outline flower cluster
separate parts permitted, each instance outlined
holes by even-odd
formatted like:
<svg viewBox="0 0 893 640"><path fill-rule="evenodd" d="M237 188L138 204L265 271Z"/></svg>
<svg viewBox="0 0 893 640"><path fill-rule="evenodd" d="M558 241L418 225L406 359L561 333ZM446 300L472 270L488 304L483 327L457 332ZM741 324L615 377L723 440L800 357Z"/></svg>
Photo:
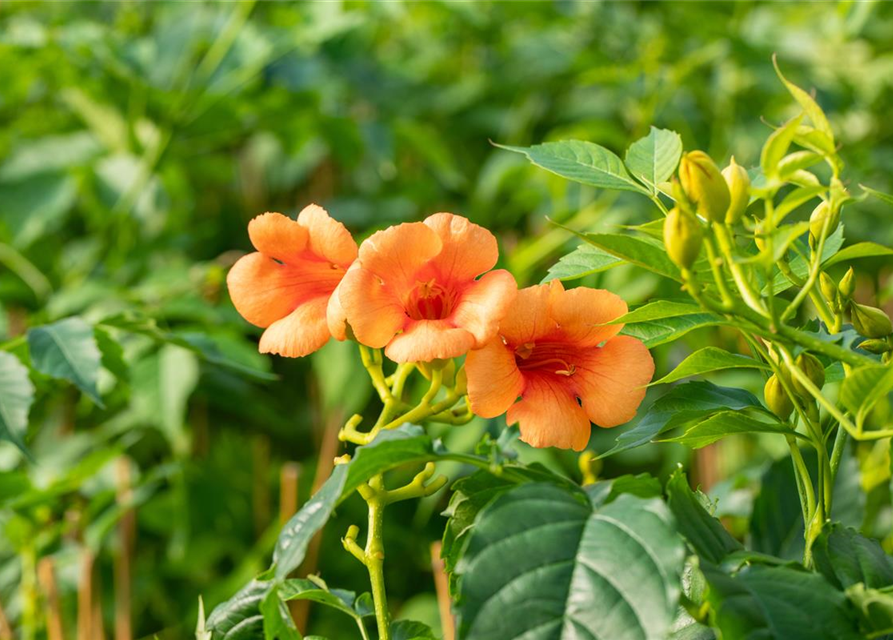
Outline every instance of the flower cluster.
<svg viewBox="0 0 893 640"><path fill-rule="evenodd" d="M511 273L493 269L498 259L498 244L491 232L457 215L439 212L418 223L405 223L374 233L358 247L346 228L318 205L309 205L294 220L277 213L265 213L249 222L249 236L257 251L241 258L227 276L233 305L247 321L264 328L259 350L288 357L303 357L322 347L332 337L383 350L389 359L399 363L435 362L465 356L468 396L472 412L485 418L507 414L508 424L520 423L521 439L536 447L555 446L582 450L588 442L591 422L606 428L631 420L653 375L653 360L642 342L619 334L623 325L609 323L627 312L626 304L612 292L582 288L566 291L558 281L519 290Z"/></svg>

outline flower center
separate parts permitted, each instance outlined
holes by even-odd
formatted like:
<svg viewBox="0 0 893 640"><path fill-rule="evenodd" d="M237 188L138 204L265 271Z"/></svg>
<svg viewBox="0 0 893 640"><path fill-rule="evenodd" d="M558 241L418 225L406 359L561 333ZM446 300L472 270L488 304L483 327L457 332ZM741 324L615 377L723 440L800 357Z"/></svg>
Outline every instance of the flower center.
<svg viewBox="0 0 893 640"><path fill-rule="evenodd" d="M414 320L439 320L447 317L452 313L455 301L455 294L438 283L435 278L424 282L419 281L410 296L406 306L407 315Z"/></svg>
<svg viewBox="0 0 893 640"><path fill-rule="evenodd" d="M551 373L568 377L573 376L576 372L577 367L572 361L573 357L572 350L563 344L545 343L536 344L532 342L528 342L516 347L514 353L517 366L521 371L537 371L547 373Z"/></svg>

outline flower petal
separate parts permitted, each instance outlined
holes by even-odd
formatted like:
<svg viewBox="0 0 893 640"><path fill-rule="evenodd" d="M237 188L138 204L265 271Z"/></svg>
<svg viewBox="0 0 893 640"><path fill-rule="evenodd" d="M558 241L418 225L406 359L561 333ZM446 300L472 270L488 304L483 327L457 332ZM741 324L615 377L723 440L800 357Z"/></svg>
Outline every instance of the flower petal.
<svg viewBox="0 0 893 640"><path fill-rule="evenodd" d="M355 266L348 270L338 287L338 293L346 318L359 342L373 348L381 348L388 344L398 331L403 329L408 320L398 296L394 294L390 287L383 284L377 275L363 266Z"/></svg>
<svg viewBox="0 0 893 640"><path fill-rule="evenodd" d="M308 245L308 230L296 221L280 213L268 212L254 218L248 223L248 231L251 242L258 251L283 262L287 262L297 257Z"/></svg>
<svg viewBox="0 0 893 640"><path fill-rule="evenodd" d="M359 259L363 267L376 275L396 293L403 292L415 286L417 272L441 251L442 244L437 234L423 223L405 223L377 232L364 241L359 250Z"/></svg>
<svg viewBox="0 0 893 640"><path fill-rule="evenodd" d="M514 302L509 309L507 314L500 324L499 331L511 345L515 346L534 341L552 333L557 329L557 324L551 317L552 300L564 291L563 287L559 281L553 280L547 284L532 286L519 290Z"/></svg>
<svg viewBox="0 0 893 640"><path fill-rule="evenodd" d="M526 379L526 384L521 401L515 404L507 411L507 423L511 425L520 422L521 440L535 447L541 448L550 446L581 451L587 446L591 432L591 426L586 414L577 402L570 387L562 381L548 375L528 375Z"/></svg>
<svg viewBox="0 0 893 640"><path fill-rule="evenodd" d="M492 268L496 264L498 257L498 247L496 239L490 231L471 222L466 218L449 213L436 213L425 219L424 224L436 231L444 247L433 261L433 265L447 282L458 282L470 280Z"/></svg>
<svg viewBox="0 0 893 640"><path fill-rule="evenodd" d="M403 333L396 336L387 346L385 352L388 358L398 363L413 362L427 362L437 359L447 359L463 355L473 348L475 340L473 335L464 329L455 327L445 320L417 320L409 323Z"/></svg>
<svg viewBox="0 0 893 640"><path fill-rule="evenodd" d="M301 289L290 286L292 275L290 268L257 251L241 257L230 270L227 276L227 284L233 304L239 313L249 322L257 326L266 327L287 315L300 303Z"/></svg>
<svg viewBox="0 0 893 640"><path fill-rule="evenodd" d="M578 362L576 373L573 377L583 408L591 421L602 427L612 427L626 423L633 418L646 392L645 386L651 381L654 371L654 364L651 355L642 342L629 336L618 336L608 341L603 347L587 349Z"/></svg>
<svg viewBox="0 0 893 640"><path fill-rule="evenodd" d="M480 349L469 352L465 361L469 401L473 413L484 418L493 418L506 412L521 394L524 384L524 380L516 364L513 351L502 343L501 339L496 337Z"/></svg>
<svg viewBox="0 0 893 640"><path fill-rule="evenodd" d="M585 287L580 287L566 291L555 297L551 309L551 316L558 323L567 339L581 346L595 346L616 336L624 326L622 324L610 325L603 324L624 315L628 309L626 303L617 295L605 290L598 290Z"/></svg>
<svg viewBox="0 0 893 640"><path fill-rule="evenodd" d="M327 341L330 335L325 316L327 302L326 298L317 298L302 304L286 316L270 325L264 332L260 340L259 349L261 353L272 353L287 357L302 357L310 354L322 347Z"/></svg>
<svg viewBox="0 0 893 640"><path fill-rule="evenodd" d="M341 302L340 297L341 283L329 298L326 310L326 319L327 325L332 336L339 341L344 341L347 337L347 322L346 313Z"/></svg>
<svg viewBox="0 0 893 640"><path fill-rule="evenodd" d="M460 301L450 318L455 325L466 329L474 335L477 348L483 345L495 335L500 322L505 316L517 294L517 285L512 275L503 269L487 273L468 287L462 294Z"/></svg>
<svg viewBox="0 0 893 640"><path fill-rule="evenodd" d="M357 246L350 233L342 223L330 217L326 210L316 204L311 204L303 209L298 216L298 223L307 229L309 233L309 248L311 252L335 264L345 267L349 266L357 257Z"/></svg>

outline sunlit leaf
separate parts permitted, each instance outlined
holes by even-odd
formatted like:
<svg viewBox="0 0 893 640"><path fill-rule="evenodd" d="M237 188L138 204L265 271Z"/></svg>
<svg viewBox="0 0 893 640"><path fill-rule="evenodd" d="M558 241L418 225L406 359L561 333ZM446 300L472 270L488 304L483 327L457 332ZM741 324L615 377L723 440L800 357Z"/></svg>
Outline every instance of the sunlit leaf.
<svg viewBox="0 0 893 640"><path fill-rule="evenodd" d="M778 174L778 165L787 152L793 140L800 122L802 119L802 115L798 115L774 131L769 137L763 147L760 160L760 165L764 174L768 177L772 177Z"/></svg>
<svg viewBox="0 0 893 640"><path fill-rule="evenodd" d="M693 353L687 357L670 373L662 378L651 383L651 385L670 383L683 378L725 369L740 368L751 368L768 370L769 366L762 362L746 356L732 353L716 347L706 347Z"/></svg>
<svg viewBox="0 0 893 640"><path fill-rule="evenodd" d="M555 279L570 281L607 270L624 263L622 259L610 254L598 247L588 244L582 244L572 252L560 258L558 262L549 269L542 282L546 282Z"/></svg>
<svg viewBox="0 0 893 640"><path fill-rule="evenodd" d="M630 324L653 321L688 315L698 314L702 312L701 307L695 304L687 302L680 302L668 300L658 300L646 304L633 310L614 320L609 324Z"/></svg>
<svg viewBox="0 0 893 640"><path fill-rule="evenodd" d="M777 57L773 55L773 64L779 78L794 98L801 106L814 127L828 137L833 145L834 139L834 135L830 125L824 112L814 99L807 92L788 80L782 73L778 64Z"/></svg>
<svg viewBox="0 0 893 640"><path fill-rule="evenodd" d="M638 178L656 195L658 191L657 185L665 181L672 175L680 160L683 148L681 137L676 132L664 129L659 129L652 126L648 135L634 142L626 152L625 161L627 167L632 174Z"/></svg>
<svg viewBox="0 0 893 640"><path fill-rule="evenodd" d="M823 263L823 267L829 267L839 263L843 263L862 258L880 257L893 256L893 249L871 242L862 242L847 247L836 253Z"/></svg>
<svg viewBox="0 0 893 640"><path fill-rule="evenodd" d="M737 411L724 411L715 414L702 421L697 422L692 426L688 428L680 435L662 441L683 444L695 449L708 445L730 435L749 433L774 433L788 436L794 434L791 428L766 413L762 413L760 418Z"/></svg>

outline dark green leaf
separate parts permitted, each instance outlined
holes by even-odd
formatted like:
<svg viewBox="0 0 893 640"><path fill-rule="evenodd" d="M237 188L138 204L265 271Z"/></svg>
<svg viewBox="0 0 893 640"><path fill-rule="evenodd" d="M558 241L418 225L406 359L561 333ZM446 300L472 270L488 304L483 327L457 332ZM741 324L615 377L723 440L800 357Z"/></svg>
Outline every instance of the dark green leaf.
<svg viewBox="0 0 893 640"><path fill-rule="evenodd" d="M858 583L846 589L846 595L855 608L860 622L860 626L866 638L883 638L883 640L890 640L889 634L893 633L893 593L888 589L882 590L867 588L863 583Z"/></svg>
<svg viewBox="0 0 893 640"><path fill-rule="evenodd" d="M669 374L658 380L651 383L651 385L670 383L688 377L720 370L739 368L769 369L768 365L752 358L738 354L734 354L716 347L706 347L693 353L687 357Z"/></svg>
<svg viewBox="0 0 893 640"><path fill-rule="evenodd" d="M838 588L845 589L857 583L861 583L870 588L883 588L893 585L893 558L886 554L877 541L863 536L854 529L837 523L826 525L813 545L813 556L816 569Z"/></svg>
<svg viewBox="0 0 893 640"><path fill-rule="evenodd" d="M644 414L634 428L620 435L615 446L599 457L611 455L646 444L662 433L694 420L724 410L739 410L747 408L762 409L762 405L756 397L744 390L717 386L705 381L695 381L677 386L654 403Z"/></svg>
<svg viewBox="0 0 893 640"><path fill-rule="evenodd" d="M29 411L34 397L34 386L29 379L28 368L15 356L11 353L0 351L0 439L9 441L16 445L26 456L31 457L24 443L24 438L27 432Z"/></svg>
<svg viewBox="0 0 893 640"><path fill-rule="evenodd" d="M279 596L279 585L274 585L266 594L262 600L259 608L263 618L264 640L301 640L301 635L297 629L288 608Z"/></svg>
<svg viewBox="0 0 893 640"><path fill-rule="evenodd" d="M217 606L210 614L205 624L206 630L210 632L212 640L257 640L264 637L264 620L260 609L261 603L272 587L272 582L253 580L231 598Z"/></svg>
<svg viewBox="0 0 893 640"><path fill-rule="evenodd" d="M680 469L673 473L667 485L668 505L675 518L679 532L688 542L699 557L714 564L719 564L731 553L742 549L742 545L730 535L719 521L710 514L705 507L705 495L692 491L685 475Z"/></svg>
<svg viewBox="0 0 893 640"><path fill-rule="evenodd" d="M629 235L598 233L577 234L587 242L612 255L650 271L677 281L681 281L681 275L678 268L668 257L662 245L657 240L645 239Z"/></svg>
<svg viewBox="0 0 893 640"><path fill-rule="evenodd" d="M96 343L92 327L79 317L71 317L52 324L35 327L27 332L32 364L35 369L48 376L65 379L73 383L92 399L97 405L103 406L96 385L101 359L101 355Z"/></svg>
<svg viewBox="0 0 893 640"><path fill-rule="evenodd" d="M759 412L760 418L737 411L723 411L713 415L702 421L696 422L693 426L686 428L682 434L662 441L679 443L696 449L708 445L729 435L748 433L774 433L784 435L792 435L796 434L789 427L767 412Z"/></svg>
<svg viewBox="0 0 893 640"><path fill-rule="evenodd" d="M656 195L658 191L657 185L665 181L672 175L680 160L683 148L681 137L675 132L663 129L658 129L652 126L648 135L634 142L626 152L625 161L626 165L632 174L638 178Z"/></svg>
<svg viewBox="0 0 893 640"><path fill-rule="evenodd" d="M526 155L532 163L564 178L599 188L631 191L647 194L647 191L632 179L618 156L601 146L590 142L574 140L552 142L526 147L507 146L496 144L499 148Z"/></svg>
<svg viewBox="0 0 893 640"><path fill-rule="evenodd" d="M101 362L103 366L116 377L120 380L126 380L130 374L130 369L124 357L124 351L119 342L113 338L108 330L100 326L93 327L97 346L101 354Z"/></svg>
<svg viewBox="0 0 893 640"><path fill-rule="evenodd" d="M467 640L507 640L521 637L567 639L584 637L623 639L664 640L670 630L680 593L684 551L665 506L658 499L644 500L625 494L603 507L595 509L576 494L552 485L532 483L510 490L488 505L479 515L458 569L461 576L457 623L459 636ZM513 610L524 615L505 615Z"/></svg>
<svg viewBox="0 0 893 640"><path fill-rule="evenodd" d="M435 635L431 628L421 622L406 620L392 622L390 630L391 632L391 640L439 640Z"/></svg>

